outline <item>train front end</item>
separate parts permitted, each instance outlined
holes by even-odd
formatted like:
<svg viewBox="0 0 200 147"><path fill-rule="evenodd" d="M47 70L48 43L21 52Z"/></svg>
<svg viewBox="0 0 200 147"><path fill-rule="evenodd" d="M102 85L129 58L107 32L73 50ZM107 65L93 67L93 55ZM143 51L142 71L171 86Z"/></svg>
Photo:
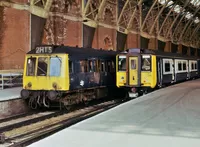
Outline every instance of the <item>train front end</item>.
<svg viewBox="0 0 200 147"><path fill-rule="evenodd" d="M37 101L36 103L40 105L42 105L46 107L49 107L49 100L54 101L52 100L56 100L59 96L60 92L69 90L69 84L68 61L68 54L58 54L54 53L53 48L54 47L48 46L43 46L41 47L36 47L36 49L31 51L26 55L24 67L23 82L23 88L21 92L21 97L24 99L29 99L29 102L33 101Z"/></svg>
<svg viewBox="0 0 200 147"><path fill-rule="evenodd" d="M141 49L129 49L128 51L117 55L116 60L116 64L117 69L116 74L116 81L117 87L126 88L128 92L128 97L136 97L142 94L147 92L148 90L153 88L156 86L157 80L156 60L156 56L151 54L141 53Z"/></svg>

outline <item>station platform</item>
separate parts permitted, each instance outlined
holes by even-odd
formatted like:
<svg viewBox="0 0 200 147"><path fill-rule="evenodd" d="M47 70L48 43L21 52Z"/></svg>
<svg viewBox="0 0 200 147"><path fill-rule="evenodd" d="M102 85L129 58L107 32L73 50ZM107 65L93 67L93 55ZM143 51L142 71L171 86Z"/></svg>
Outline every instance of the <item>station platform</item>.
<svg viewBox="0 0 200 147"><path fill-rule="evenodd" d="M9 88L1 90L0 91L0 102L3 101L5 101L15 99L20 98L20 92L22 89L22 87L16 87L12 88Z"/></svg>
<svg viewBox="0 0 200 147"><path fill-rule="evenodd" d="M20 92L22 88L23 87L15 87L11 88L7 88L2 90L0 90L0 119L2 119L16 115L24 113L29 111L29 109L26 103L23 99L20 98Z"/></svg>
<svg viewBox="0 0 200 147"><path fill-rule="evenodd" d="M76 124L28 146L31 147L42 147L46 146L51 147L57 146L61 147L65 146L74 147L142 147L198 147L200 146L200 95L199 97L200 89L200 79L197 80L189 81L158 90L144 96L132 100L100 114Z"/></svg>

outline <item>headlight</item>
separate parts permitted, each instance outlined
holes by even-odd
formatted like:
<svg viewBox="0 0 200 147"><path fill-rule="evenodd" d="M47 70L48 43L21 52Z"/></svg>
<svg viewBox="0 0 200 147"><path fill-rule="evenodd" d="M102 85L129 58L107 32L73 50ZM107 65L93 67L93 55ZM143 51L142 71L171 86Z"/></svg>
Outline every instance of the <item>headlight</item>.
<svg viewBox="0 0 200 147"><path fill-rule="evenodd" d="M54 82L52 85L53 88L57 89L58 87L57 83Z"/></svg>
<svg viewBox="0 0 200 147"><path fill-rule="evenodd" d="M30 81L27 85L29 88L32 87L32 83Z"/></svg>

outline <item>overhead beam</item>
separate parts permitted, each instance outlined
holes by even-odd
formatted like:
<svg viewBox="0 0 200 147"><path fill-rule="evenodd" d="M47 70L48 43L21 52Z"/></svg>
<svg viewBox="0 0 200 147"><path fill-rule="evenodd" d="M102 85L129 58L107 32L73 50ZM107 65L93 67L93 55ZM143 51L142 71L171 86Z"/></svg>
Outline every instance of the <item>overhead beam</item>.
<svg viewBox="0 0 200 147"><path fill-rule="evenodd" d="M170 17L169 17L176 5L177 4L174 4L168 13L163 22L159 30L159 33L158 34L160 35L163 28L165 24Z"/></svg>
<svg viewBox="0 0 200 147"><path fill-rule="evenodd" d="M181 41L184 34L187 28L191 28L189 27L193 24L191 23L194 23L194 20L193 19L199 11L200 9L200 5L196 10L192 17L191 19L190 17L190 21L189 19L186 25L185 24L183 31L182 30L181 34L179 38L179 41Z"/></svg>
<svg viewBox="0 0 200 147"><path fill-rule="evenodd" d="M142 24L141 30L143 30L147 20L151 12L156 4L157 4L158 0L155 0L153 4L149 10Z"/></svg>
<svg viewBox="0 0 200 147"><path fill-rule="evenodd" d="M169 36L170 32L172 32L172 29L174 25L177 21L177 20L181 14L182 14L184 10L188 5L191 1L192 0L187 0L189 1L185 2L184 6L182 8L175 18L167 32L167 34L165 35L167 39ZM185 16L186 15L182 16L181 20L178 22L178 26L181 22L181 21Z"/></svg>
<svg viewBox="0 0 200 147"><path fill-rule="evenodd" d="M167 1L163 6L157 15L155 20L154 21L152 26L150 30L150 34L152 34L153 30L158 19L163 11L167 6L168 4L171 0L167 0Z"/></svg>
<svg viewBox="0 0 200 147"><path fill-rule="evenodd" d="M31 0L30 5L26 4L16 3L14 2L0 1L0 6L5 7L11 8L19 10L25 10L30 12L30 13L43 18L48 18L51 5L52 5L53 0L46 0L46 2L43 6L43 8L35 5L35 1L33 0ZM38 0L37 2L39 2Z"/></svg>

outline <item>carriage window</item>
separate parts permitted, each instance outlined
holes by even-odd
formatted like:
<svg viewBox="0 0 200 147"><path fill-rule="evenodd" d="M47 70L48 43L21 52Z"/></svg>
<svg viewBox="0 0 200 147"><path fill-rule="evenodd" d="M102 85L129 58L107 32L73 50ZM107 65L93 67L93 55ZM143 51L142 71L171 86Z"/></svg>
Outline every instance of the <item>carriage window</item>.
<svg viewBox="0 0 200 147"><path fill-rule="evenodd" d="M170 63L169 62L165 62L165 72L170 72Z"/></svg>
<svg viewBox="0 0 200 147"><path fill-rule="evenodd" d="M48 58L46 57L39 57L38 60L37 75L38 76L47 76L48 61Z"/></svg>
<svg viewBox="0 0 200 147"><path fill-rule="evenodd" d="M105 61L100 61L100 67L101 65L100 70L101 72L105 72Z"/></svg>
<svg viewBox="0 0 200 147"><path fill-rule="evenodd" d="M90 61L89 62L89 72L96 72L97 70L97 61L96 60L92 60Z"/></svg>
<svg viewBox="0 0 200 147"><path fill-rule="evenodd" d="M132 58L131 63L131 69L136 69L136 60L133 60Z"/></svg>
<svg viewBox="0 0 200 147"><path fill-rule="evenodd" d="M88 70L88 65L86 60L82 60L81 62L80 60L80 72L87 72Z"/></svg>
<svg viewBox="0 0 200 147"><path fill-rule="evenodd" d="M73 63L72 61L69 61L69 73L73 73L73 68L74 70Z"/></svg>
<svg viewBox="0 0 200 147"><path fill-rule="evenodd" d="M142 65L141 63L142 67L142 71L150 71L151 69L151 59L149 55L143 55L142 58L142 63L141 61Z"/></svg>
<svg viewBox="0 0 200 147"><path fill-rule="evenodd" d="M192 61L191 65L192 63L191 68L193 71L194 67L194 63Z"/></svg>
<svg viewBox="0 0 200 147"><path fill-rule="evenodd" d="M107 64L108 72L111 72L112 64L111 66L111 61L107 61Z"/></svg>
<svg viewBox="0 0 200 147"><path fill-rule="evenodd" d="M182 66L181 62L178 62L178 70L181 71L182 70Z"/></svg>
<svg viewBox="0 0 200 147"><path fill-rule="evenodd" d="M186 63L184 61L183 66L183 70L186 70Z"/></svg>
<svg viewBox="0 0 200 147"><path fill-rule="evenodd" d="M197 69L197 63L195 63L195 69Z"/></svg>
<svg viewBox="0 0 200 147"><path fill-rule="evenodd" d="M115 72L115 64L112 60L111 65L111 71L114 72Z"/></svg>
<svg viewBox="0 0 200 147"><path fill-rule="evenodd" d="M27 71L26 75L29 76L35 76L35 68L36 62L36 58L28 58L27 63Z"/></svg>
<svg viewBox="0 0 200 147"><path fill-rule="evenodd" d="M48 75L53 76L60 76L61 72L62 59L58 57L51 57L50 60L50 74Z"/></svg>
<svg viewBox="0 0 200 147"><path fill-rule="evenodd" d="M118 71L126 71L126 56L119 56L118 59Z"/></svg>

